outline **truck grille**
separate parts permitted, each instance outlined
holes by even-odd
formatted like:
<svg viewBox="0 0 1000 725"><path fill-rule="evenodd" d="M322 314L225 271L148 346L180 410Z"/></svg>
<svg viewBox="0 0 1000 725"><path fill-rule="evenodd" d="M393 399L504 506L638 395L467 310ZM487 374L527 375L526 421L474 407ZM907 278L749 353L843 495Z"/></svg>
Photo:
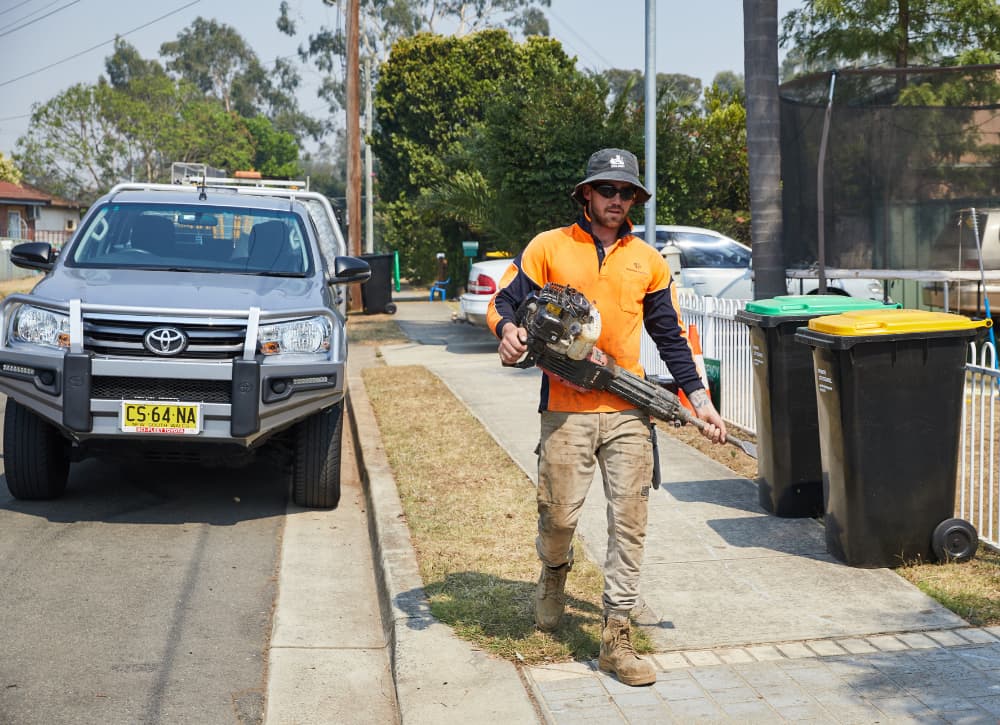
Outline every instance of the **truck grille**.
<svg viewBox="0 0 1000 725"><path fill-rule="evenodd" d="M93 399L125 400L133 399L150 400L178 400L188 402L221 403L226 404L231 403L231 382L227 380L196 380L124 377L120 376L94 376L92 380L91 395Z"/></svg>
<svg viewBox="0 0 1000 725"><path fill-rule="evenodd" d="M189 341L187 348L181 357L189 359L234 359L242 354L246 333L245 323L228 321L224 323L215 323L206 321L135 319L97 315L86 315L83 320L85 349L99 355L138 357L157 357L146 349L143 342L145 334L154 327L168 324L185 332Z"/></svg>

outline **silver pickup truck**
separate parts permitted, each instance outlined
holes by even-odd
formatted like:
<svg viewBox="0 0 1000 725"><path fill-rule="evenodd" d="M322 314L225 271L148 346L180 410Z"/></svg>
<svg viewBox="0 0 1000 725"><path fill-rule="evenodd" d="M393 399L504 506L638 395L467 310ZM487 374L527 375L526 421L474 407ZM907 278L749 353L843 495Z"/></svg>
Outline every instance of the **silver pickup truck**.
<svg viewBox="0 0 1000 725"><path fill-rule="evenodd" d="M364 260L337 253L337 246L322 243L318 220L292 190L273 195L217 186L120 184L94 204L63 251L38 242L18 245L10 252L14 265L47 272L30 293L13 295L0 302L0 390L7 395L4 435L4 460L8 490L18 499L52 499L65 491L70 462L94 455L142 456L144 460L245 461L263 447L280 455L294 502L309 507L336 507L340 496L340 455L347 352L342 285L367 281L372 271Z"/></svg>

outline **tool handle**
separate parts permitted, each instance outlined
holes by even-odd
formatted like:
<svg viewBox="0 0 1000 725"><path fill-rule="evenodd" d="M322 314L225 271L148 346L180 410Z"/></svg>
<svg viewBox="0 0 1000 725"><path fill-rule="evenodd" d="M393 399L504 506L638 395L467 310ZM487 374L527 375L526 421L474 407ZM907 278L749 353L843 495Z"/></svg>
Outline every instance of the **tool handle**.
<svg viewBox="0 0 1000 725"><path fill-rule="evenodd" d="M755 452L751 452L755 446L751 444L727 433L725 442L734 446L752 456L756 457ZM701 431L705 430L709 424L696 416L688 412L688 421Z"/></svg>

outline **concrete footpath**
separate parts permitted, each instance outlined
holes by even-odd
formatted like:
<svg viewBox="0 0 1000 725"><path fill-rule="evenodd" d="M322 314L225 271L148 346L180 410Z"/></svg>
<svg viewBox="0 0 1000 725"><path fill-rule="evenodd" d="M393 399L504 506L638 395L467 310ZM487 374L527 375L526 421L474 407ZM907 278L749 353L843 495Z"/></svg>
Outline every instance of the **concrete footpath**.
<svg viewBox="0 0 1000 725"><path fill-rule="evenodd" d="M925 722L1000 723L1000 628L975 628L888 570L845 567L826 553L822 524L810 519L783 519L765 514L758 504L755 484L669 436L659 436L663 486L651 494L646 554L641 585L644 604L635 616L656 644L657 684L633 689L598 671L594 661L519 669L474 650L429 615L398 497L361 380L360 369L377 361L358 346L350 351L350 410L366 480L381 592L403 723L480 722L500 718L513 723L819 722L828 723ZM379 348L383 362L390 365L423 365L440 377L533 481L536 475L538 371L501 368L494 339L487 331L451 320L450 304L398 298L397 321L412 343ZM577 531L589 557L601 563L607 542L604 503L600 484L593 486Z"/></svg>

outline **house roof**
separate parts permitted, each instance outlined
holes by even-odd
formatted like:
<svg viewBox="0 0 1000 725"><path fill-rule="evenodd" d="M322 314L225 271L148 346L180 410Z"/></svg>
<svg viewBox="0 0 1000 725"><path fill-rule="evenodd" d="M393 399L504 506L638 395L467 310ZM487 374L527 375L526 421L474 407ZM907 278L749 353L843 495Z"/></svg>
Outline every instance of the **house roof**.
<svg viewBox="0 0 1000 725"><path fill-rule="evenodd" d="M30 205L53 206L72 208L80 208L80 204L56 197L29 186L16 184L5 181L0 181L0 203L17 203Z"/></svg>

